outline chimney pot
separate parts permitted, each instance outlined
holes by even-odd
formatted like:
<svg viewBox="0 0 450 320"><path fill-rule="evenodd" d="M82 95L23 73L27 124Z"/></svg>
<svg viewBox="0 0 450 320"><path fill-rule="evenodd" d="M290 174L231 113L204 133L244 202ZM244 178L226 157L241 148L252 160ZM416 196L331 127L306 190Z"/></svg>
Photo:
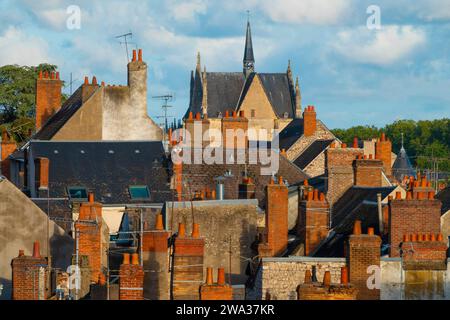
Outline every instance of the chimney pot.
<svg viewBox="0 0 450 320"><path fill-rule="evenodd" d="M227 109L225 112L225 118L228 118L229 116L229 112Z"/></svg>
<svg viewBox="0 0 450 320"><path fill-rule="evenodd" d="M401 200L402 199L401 192L396 192L396 200Z"/></svg>
<svg viewBox="0 0 450 320"><path fill-rule="evenodd" d="M433 232L430 237L430 241L434 241L432 242L436 241L436 236Z"/></svg>
<svg viewBox="0 0 450 320"><path fill-rule="evenodd" d="M56 72L56 80L60 80L60 73L58 72Z"/></svg>
<svg viewBox="0 0 450 320"><path fill-rule="evenodd" d="M138 54L138 61L141 62L143 61L142 53L142 49L139 49Z"/></svg>
<svg viewBox="0 0 450 320"><path fill-rule="evenodd" d="M97 80L95 76L93 76L92 81L92 85L97 85Z"/></svg>
<svg viewBox="0 0 450 320"><path fill-rule="evenodd" d="M375 234L374 229L373 227L369 227L368 230L368 235L374 235Z"/></svg>
<svg viewBox="0 0 450 320"><path fill-rule="evenodd" d="M219 268L218 269L217 281L218 285L225 285L225 271L223 267Z"/></svg>
<svg viewBox="0 0 450 320"><path fill-rule="evenodd" d="M309 191L307 194L307 201L313 201L313 196L314 192L313 191Z"/></svg>
<svg viewBox="0 0 450 320"><path fill-rule="evenodd" d="M131 257L132 259L131 264L134 265L139 265L139 257L138 253L133 253Z"/></svg>
<svg viewBox="0 0 450 320"><path fill-rule="evenodd" d="M93 192L89 192L88 195L88 199L89 203L93 203L95 199L94 194Z"/></svg>
<svg viewBox="0 0 450 320"><path fill-rule="evenodd" d="M325 197L324 193L320 193L320 197L319 198L321 202L324 202L325 201Z"/></svg>
<svg viewBox="0 0 450 320"><path fill-rule="evenodd" d="M33 245L33 257L36 258L41 258L40 251L40 245L39 241L35 241Z"/></svg>
<svg viewBox="0 0 450 320"><path fill-rule="evenodd" d="M341 146L342 149L346 149L347 148L347 144L345 143L344 142Z"/></svg>
<svg viewBox="0 0 450 320"><path fill-rule="evenodd" d="M348 269L345 265L344 267L341 267L341 284L344 285L348 285Z"/></svg>
<svg viewBox="0 0 450 320"><path fill-rule="evenodd" d="M24 256L24 250L22 249L19 250L19 255L17 256L21 257Z"/></svg>
<svg viewBox="0 0 450 320"><path fill-rule="evenodd" d="M323 283L324 286L329 287L331 284L331 275L330 271L326 271L324 274Z"/></svg>
<svg viewBox="0 0 450 320"><path fill-rule="evenodd" d="M312 275L310 270L309 269L305 271L305 276L304 283L311 283L312 281Z"/></svg>
<svg viewBox="0 0 450 320"><path fill-rule="evenodd" d="M283 177L281 176L279 176L278 181L279 186L280 185L284 185Z"/></svg>
<svg viewBox="0 0 450 320"><path fill-rule="evenodd" d="M192 237L195 238L199 238L200 236L199 224L197 223L193 223Z"/></svg>
<svg viewBox="0 0 450 320"><path fill-rule="evenodd" d="M303 183L304 186L308 186L309 184L308 185L308 181L306 178Z"/></svg>
<svg viewBox="0 0 450 320"><path fill-rule="evenodd" d="M384 142L385 140L386 142L386 137L385 133L382 133L381 135L381 139L380 140Z"/></svg>
<svg viewBox="0 0 450 320"><path fill-rule="evenodd" d="M43 79L43 72L41 69L39 72L39 79Z"/></svg>
<svg viewBox="0 0 450 320"><path fill-rule="evenodd" d="M185 227L184 223L179 223L178 236L179 237L185 237Z"/></svg>
<svg viewBox="0 0 450 320"><path fill-rule="evenodd" d="M136 60L136 50L133 50L133 52L132 61L135 62Z"/></svg>
<svg viewBox="0 0 450 320"><path fill-rule="evenodd" d="M411 236L411 242L417 242L418 241L418 237L417 234L413 233Z"/></svg>
<svg viewBox="0 0 450 320"><path fill-rule="evenodd" d="M213 285L213 268L209 267L208 266L207 271L206 284L209 285Z"/></svg>
<svg viewBox="0 0 450 320"><path fill-rule="evenodd" d="M123 260L122 264L127 265L131 264L130 263L130 254L128 253L124 253L123 256Z"/></svg>
<svg viewBox="0 0 450 320"><path fill-rule="evenodd" d="M439 233L437 237L437 241L442 242L443 241L443 237L442 233Z"/></svg>
<svg viewBox="0 0 450 320"><path fill-rule="evenodd" d="M406 200L412 200L413 196L412 198L412 192L410 191L408 191L406 195Z"/></svg>
<svg viewBox="0 0 450 320"><path fill-rule="evenodd" d="M410 240L410 238L408 234L404 234L403 238L403 242L409 242Z"/></svg>
<svg viewBox="0 0 450 320"><path fill-rule="evenodd" d="M354 223L353 231L353 235L361 235L361 222L360 220L356 220Z"/></svg>
<svg viewBox="0 0 450 320"><path fill-rule="evenodd" d="M246 117L245 116L244 110L240 110L242 111L239 111L239 116L242 118Z"/></svg>
<svg viewBox="0 0 450 320"><path fill-rule="evenodd" d="M353 148L358 148L358 137L355 137L353 143Z"/></svg>
<svg viewBox="0 0 450 320"><path fill-rule="evenodd" d="M192 120L193 120L193 112L189 112L189 118L187 119Z"/></svg>
<svg viewBox="0 0 450 320"><path fill-rule="evenodd" d="M163 218L162 214L158 214L156 217L156 221L155 228L156 230L160 231L164 230L163 222Z"/></svg>
<svg viewBox="0 0 450 320"><path fill-rule="evenodd" d="M45 71L43 77L44 75L44 79L48 79L49 77L48 71Z"/></svg>
<svg viewBox="0 0 450 320"><path fill-rule="evenodd" d="M233 110L232 115L233 118L237 118L237 113L238 112L234 111Z"/></svg>
<svg viewBox="0 0 450 320"><path fill-rule="evenodd" d="M87 76L85 76L84 83L84 85L89 85L89 80Z"/></svg>
<svg viewBox="0 0 450 320"><path fill-rule="evenodd" d="M197 112L195 116L196 121L197 120L201 120L201 116L200 112Z"/></svg>
<svg viewBox="0 0 450 320"><path fill-rule="evenodd" d="M430 200L434 200L435 196L435 193L436 192L432 191L428 193L428 199Z"/></svg>

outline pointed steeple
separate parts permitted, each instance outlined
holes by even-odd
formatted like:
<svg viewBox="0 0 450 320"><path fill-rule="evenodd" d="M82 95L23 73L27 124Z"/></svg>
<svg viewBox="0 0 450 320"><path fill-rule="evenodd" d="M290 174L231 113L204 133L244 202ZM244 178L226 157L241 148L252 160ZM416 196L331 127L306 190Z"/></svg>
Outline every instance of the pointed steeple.
<svg viewBox="0 0 450 320"><path fill-rule="evenodd" d="M201 59L200 52L197 53L197 59L196 70L200 75L201 73Z"/></svg>
<svg viewBox="0 0 450 320"><path fill-rule="evenodd" d="M204 115L208 113L208 95L207 80L206 65L204 68L204 71L202 75L203 90L202 103L202 114Z"/></svg>
<svg viewBox="0 0 450 320"><path fill-rule="evenodd" d="M301 99L301 94L299 84L299 79L297 76L296 80L295 89L295 116L297 119L302 118L302 114Z"/></svg>
<svg viewBox="0 0 450 320"><path fill-rule="evenodd" d="M255 62L253 50L252 40L251 33L250 21L248 20L247 24L246 39L244 55L243 64L243 71L246 77L251 73L254 72L254 68Z"/></svg>

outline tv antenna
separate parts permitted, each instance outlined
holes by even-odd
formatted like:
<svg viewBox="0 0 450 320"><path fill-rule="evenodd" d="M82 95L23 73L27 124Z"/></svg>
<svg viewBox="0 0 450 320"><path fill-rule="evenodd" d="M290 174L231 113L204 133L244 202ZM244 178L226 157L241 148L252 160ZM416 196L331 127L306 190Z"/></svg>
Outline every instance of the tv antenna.
<svg viewBox="0 0 450 320"><path fill-rule="evenodd" d="M174 101L175 97L174 94L165 94L167 95L152 96L152 98L156 100L160 100L164 101L161 107L163 110L163 114L164 115L155 117L160 119L163 118L164 120L164 130L165 132L168 126L168 122L167 120L169 117L167 113L168 113L168 109L174 107L170 105L167 102ZM165 135L163 135L164 141L165 143ZM170 116L171 118L173 117L171 116Z"/></svg>
<svg viewBox="0 0 450 320"><path fill-rule="evenodd" d="M128 41L128 36L131 40L132 38L132 33L130 30L130 32L120 35L119 35L114 38L119 39L123 38L123 41L119 41L120 44L125 44L127 58L127 62L130 62L129 57L128 44L132 44Z"/></svg>

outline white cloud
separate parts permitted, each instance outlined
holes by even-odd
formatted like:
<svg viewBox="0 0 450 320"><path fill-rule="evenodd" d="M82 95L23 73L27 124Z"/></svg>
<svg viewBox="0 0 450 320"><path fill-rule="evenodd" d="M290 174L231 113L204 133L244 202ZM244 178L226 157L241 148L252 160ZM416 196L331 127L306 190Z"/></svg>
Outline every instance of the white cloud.
<svg viewBox="0 0 450 320"><path fill-rule="evenodd" d="M169 9L173 18L177 21L184 22L189 22L193 21L198 14L205 14L207 11L207 4L205 0L192 0L188 1L184 0L180 1L181 0L171 0L173 1L168 1L167 6Z"/></svg>
<svg viewBox="0 0 450 320"><path fill-rule="evenodd" d="M332 1L326 0L280 0L276 1L268 0L264 0L261 4L262 9L273 21L280 22L284 22L296 24L307 23L323 25L336 24L340 22L350 9L351 0L336 0Z"/></svg>
<svg viewBox="0 0 450 320"><path fill-rule="evenodd" d="M339 32L335 43L331 45L341 54L349 59L357 62L378 65L390 65L406 57L426 42L426 35L423 30L409 26L403 26L392 25L388 26L383 26L381 30L376 31L367 29L366 27L360 27L356 29L347 30Z"/></svg>
<svg viewBox="0 0 450 320"><path fill-rule="evenodd" d="M40 38L27 35L20 29L13 27L9 27L4 34L0 36L0 65L14 64L23 65L37 65L46 62L50 63L54 62L49 58L49 50L47 42Z"/></svg>

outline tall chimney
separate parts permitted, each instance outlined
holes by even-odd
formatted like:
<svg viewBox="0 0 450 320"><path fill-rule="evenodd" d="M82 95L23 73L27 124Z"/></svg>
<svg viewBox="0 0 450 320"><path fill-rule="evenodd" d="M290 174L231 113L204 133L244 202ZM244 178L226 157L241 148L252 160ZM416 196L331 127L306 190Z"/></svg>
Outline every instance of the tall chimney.
<svg viewBox="0 0 450 320"><path fill-rule="evenodd" d="M36 110L35 112L36 116L35 120L36 124L36 131L39 131L42 127L49 119L52 116L58 111L61 106L61 96L62 82L59 78L59 73L56 75L52 72L50 77L47 73L40 72L39 76L36 82Z"/></svg>

